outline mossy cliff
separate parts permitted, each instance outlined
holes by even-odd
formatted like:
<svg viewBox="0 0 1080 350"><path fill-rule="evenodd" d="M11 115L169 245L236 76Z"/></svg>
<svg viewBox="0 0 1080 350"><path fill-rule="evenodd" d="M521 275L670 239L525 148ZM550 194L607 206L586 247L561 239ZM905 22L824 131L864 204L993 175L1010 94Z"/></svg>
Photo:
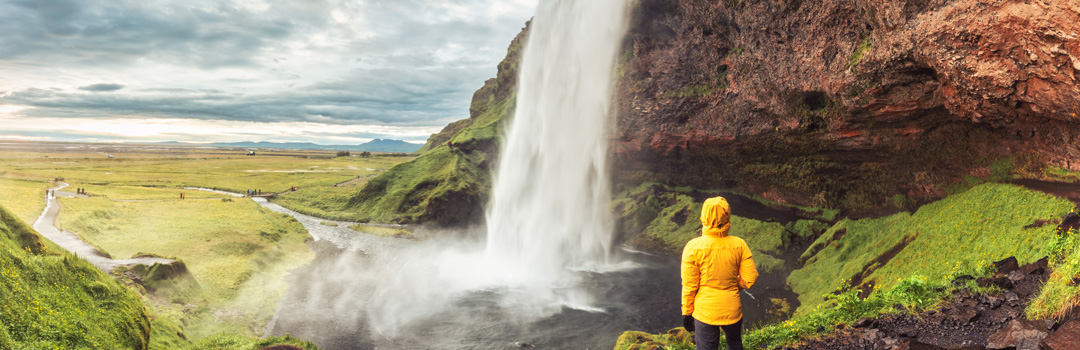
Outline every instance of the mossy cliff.
<svg viewBox="0 0 1080 350"><path fill-rule="evenodd" d="M361 213L368 219L381 222L410 223L426 222L446 226L467 225L481 220L492 182L492 169L498 157L500 140L505 124L513 113L516 100L516 84L521 53L528 28L527 23L525 29L513 39L506 56L498 67L497 77L486 81L483 87L475 92L470 109L470 117L450 124L440 132L431 136L417 159L394 167L370 180L357 195L351 198L345 210Z"/></svg>
<svg viewBox="0 0 1080 350"><path fill-rule="evenodd" d="M47 251L42 237L4 208L0 207L0 284L5 287L0 289L0 349L148 349L151 327L142 303L137 295L89 263L63 251Z"/></svg>

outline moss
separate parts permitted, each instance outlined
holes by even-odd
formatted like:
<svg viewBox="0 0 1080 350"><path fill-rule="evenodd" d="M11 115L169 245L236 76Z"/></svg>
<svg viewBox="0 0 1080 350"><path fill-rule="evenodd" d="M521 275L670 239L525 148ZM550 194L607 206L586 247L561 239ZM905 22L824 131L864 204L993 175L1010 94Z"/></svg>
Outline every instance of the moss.
<svg viewBox="0 0 1080 350"><path fill-rule="evenodd" d="M852 54L848 60L848 64L849 68L853 69L859 65L865 54L873 49L873 44L871 36L863 36Z"/></svg>

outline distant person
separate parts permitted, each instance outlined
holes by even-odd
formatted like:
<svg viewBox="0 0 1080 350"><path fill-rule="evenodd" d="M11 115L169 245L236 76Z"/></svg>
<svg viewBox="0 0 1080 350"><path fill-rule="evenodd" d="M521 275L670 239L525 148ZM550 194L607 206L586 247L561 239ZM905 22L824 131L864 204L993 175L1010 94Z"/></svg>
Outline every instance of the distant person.
<svg viewBox="0 0 1080 350"><path fill-rule="evenodd" d="M712 197L704 202L701 214L702 236L693 239L685 246L682 257L682 310L684 327L691 332L695 332L694 338L697 350L718 350L721 328L726 336L727 350L742 350L742 312L739 290L753 287L758 276L751 251L743 239L729 235L730 225L730 206L724 197Z"/></svg>

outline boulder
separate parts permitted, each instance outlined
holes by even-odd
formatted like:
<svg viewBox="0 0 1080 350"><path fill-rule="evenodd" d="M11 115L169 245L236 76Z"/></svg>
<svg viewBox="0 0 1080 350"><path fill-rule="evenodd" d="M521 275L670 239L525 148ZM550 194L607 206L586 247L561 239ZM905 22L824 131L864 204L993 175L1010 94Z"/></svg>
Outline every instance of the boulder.
<svg viewBox="0 0 1080 350"><path fill-rule="evenodd" d="M1080 321L1076 320L1072 320L1062 325L1052 334L1045 339L1043 343L1044 349L1049 350L1071 350L1080 349Z"/></svg>
<svg viewBox="0 0 1080 350"><path fill-rule="evenodd" d="M1031 321L1014 319L1001 329L990 336L986 348L993 350L1015 349L1020 350L1039 350L1039 345L1049 334L1043 325L1039 325Z"/></svg>

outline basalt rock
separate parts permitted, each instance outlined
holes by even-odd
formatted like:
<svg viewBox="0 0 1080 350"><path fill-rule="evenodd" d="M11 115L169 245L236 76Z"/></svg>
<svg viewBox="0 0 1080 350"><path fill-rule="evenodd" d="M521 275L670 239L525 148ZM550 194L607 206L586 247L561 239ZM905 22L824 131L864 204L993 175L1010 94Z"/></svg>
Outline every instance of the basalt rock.
<svg viewBox="0 0 1080 350"><path fill-rule="evenodd" d="M776 199L812 204L833 204L855 209L877 206L890 196L900 194L915 198L937 198L945 193L943 188L965 176L996 177L988 162L1011 157L1015 168L1053 165L1080 171L1080 24L1080 4L1068 1L975 0L769 1L640 0L635 8L619 71L617 129L614 134L616 179L623 182L657 181L703 188L735 187Z"/></svg>

